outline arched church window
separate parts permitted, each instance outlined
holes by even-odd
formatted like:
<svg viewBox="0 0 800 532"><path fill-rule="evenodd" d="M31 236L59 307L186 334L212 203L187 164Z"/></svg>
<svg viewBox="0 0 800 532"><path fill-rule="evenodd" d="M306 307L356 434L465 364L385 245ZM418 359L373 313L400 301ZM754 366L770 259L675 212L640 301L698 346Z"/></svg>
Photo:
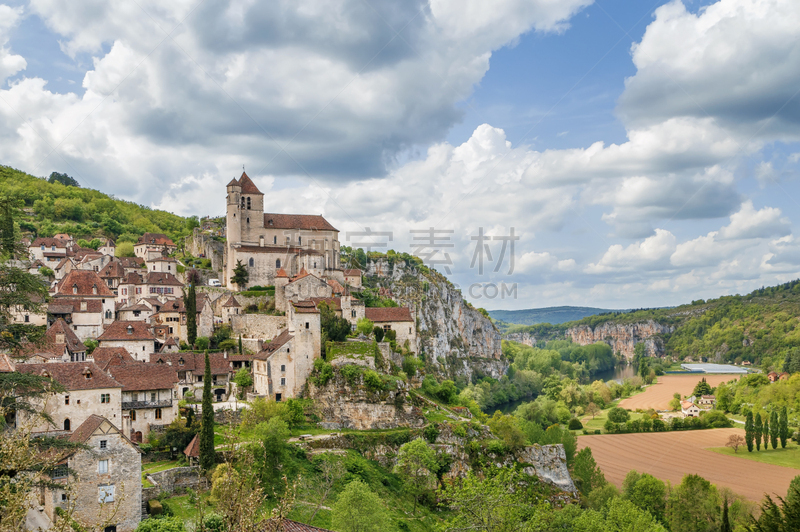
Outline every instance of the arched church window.
<svg viewBox="0 0 800 532"><path fill-rule="evenodd" d="M277 244L277 236L273 236L273 244Z"/></svg>
<svg viewBox="0 0 800 532"><path fill-rule="evenodd" d="M280 259L277 259L276 262L276 269L282 268L281 267L281 263Z"/></svg>
<svg viewBox="0 0 800 532"><path fill-rule="evenodd" d="M245 197L241 197L241 208L244 209L245 207Z"/></svg>
<svg viewBox="0 0 800 532"><path fill-rule="evenodd" d="M249 266L252 267L254 266L254 259L251 257L249 260Z"/></svg>

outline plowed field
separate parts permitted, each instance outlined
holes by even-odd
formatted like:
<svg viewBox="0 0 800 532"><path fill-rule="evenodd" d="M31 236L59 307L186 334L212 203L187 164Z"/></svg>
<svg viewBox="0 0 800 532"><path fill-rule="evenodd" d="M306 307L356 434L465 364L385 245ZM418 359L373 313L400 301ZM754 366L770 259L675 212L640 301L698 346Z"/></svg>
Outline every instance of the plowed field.
<svg viewBox="0 0 800 532"><path fill-rule="evenodd" d="M743 429L731 428L675 432L582 436L578 437L578 448L590 447L596 461L608 481L621 488L625 476L631 470L647 473L663 480L668 480L674 485L679 484L685 474L697 474L720 487L724 486L749 499L760 502L766 493L785 497L791 480L800 473L799 469L777 466L719 454L704 449L724 446L731 434L744 434ZM746 448L739 448L739 453L748 453Z"/></svg>
<svg viewBox="0 0 800 532"><path fill-rule="evenodd" d="M666 375L659 377L657 383L646 388L644 392L622 400L617 406L630 410L645 409L665 410L669 409L669 403L676 391L683 396L691 395L694 388L703 377L713 388L721 383L738 379L740 375L730 374L691 374L689 375Z"/></svg>

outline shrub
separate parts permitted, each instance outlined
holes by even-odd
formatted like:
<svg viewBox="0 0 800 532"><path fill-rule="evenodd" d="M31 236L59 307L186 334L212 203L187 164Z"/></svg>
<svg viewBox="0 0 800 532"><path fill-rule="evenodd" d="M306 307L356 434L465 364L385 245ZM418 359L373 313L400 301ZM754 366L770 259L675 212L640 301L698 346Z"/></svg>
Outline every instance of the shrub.
<svg viewBox="0 0 800 532"><path fill-rule="evenodd" d="M317 359L314 363L314 368L309 379L314 384L319 387L325 386L333 376L333 368L331 364L322 359Z"/></svg>
<svg viewBox="0 0 800 532"><path fill-rule="evenodd" d="M203 521L203 525L206 530L210 532L224 532L226 529L224 518L220 515L216 513L209 513L204 517Z"/></svg>
<svg viewBox="0 0 800 532"><path fill-rule="evenodd" d="M383 389L383 383L380 377L376 372L371 370L367 370L364 374L364 383L366 387L370 390L375 391L379 391Z"/></svg>
<svg viewBox="0 0 800 532"><path fill-rule="evenodd" d="M218 349L226 351L234 351L238 350L238 341L230 338L220 342L218 345Z"/></svg>
<svg viewBox="0 0 800 532"><path fill-rule="evenodd" d="M210 341L208 337L198 337L195 341L195 346L196 346L198 350L203 351L208 349L209 343Z"/></svg>
<svg viewBox="0 0 800 532"><path fill-rule="evenodd" d="M344 377L348 384L352 386L356 384L362 372L361 368L356 365L348 364L340 368L340 374Z"/></svg>
<svg viewBox="0 0 800 532"><path fill-rule="evenodd" d="M434 443L440 432L434 424L430 424L423 429L423 435L428 442Z"/></svg>
<svg viewBox="0 0 800 532"><path fill-rule="evenodd" d="M581 422L576 418L572 418L569 422L568 427L569 430L579 430L583 428L583 426Z"/></svg>
<svg viewBox="0 0 800 532"><path fill-rule="evenodd" d="M152 499L147 502L147 508L148 514L153 515L161 515L163 511L163 508L160 502L156 499Z"/></svg>
<svg viewBox="0 0 800 532"><path fill-rule="evenodd" d="M618 407L614 407L609 411L608 416L609 420L615 423L623 423L627 422L630 416L628 411L622 408Z"/></svg>
<svg viewBox="0 0 800 532"><path fill-rule="evenodd" d="M373 331L374 327L374 323L366 318L362 318L358 320L356 330L359 333L369 336Z"/></svg>
<svg viewBox="0 0 800 532"><path fill-rule="evenodd" d="M417 374L418 368L422 367L422 362L417 358L413 356L407 356L403 358L402 365L402 369L409 377L413 377Z"/></svg>
<svg viewBox="0 0 800 532"><path fill-rule="evenodd" d="M381 342L383 340L384 336L384 332L383 328L379 326L375 326L372 331L377 342Z"/></svg>

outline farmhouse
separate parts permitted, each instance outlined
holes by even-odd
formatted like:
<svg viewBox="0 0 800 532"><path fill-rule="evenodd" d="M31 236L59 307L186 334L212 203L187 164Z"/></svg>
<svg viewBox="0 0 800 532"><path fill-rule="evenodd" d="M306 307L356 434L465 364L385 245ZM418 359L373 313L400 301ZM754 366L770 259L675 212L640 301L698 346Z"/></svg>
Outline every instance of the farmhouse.
<svg viewBox="0 0 800 532"><path fill-rule="evenodd" d="M681 401L681 411L684 417L699 417L700 410L693 402L689 401Z"/></svg>

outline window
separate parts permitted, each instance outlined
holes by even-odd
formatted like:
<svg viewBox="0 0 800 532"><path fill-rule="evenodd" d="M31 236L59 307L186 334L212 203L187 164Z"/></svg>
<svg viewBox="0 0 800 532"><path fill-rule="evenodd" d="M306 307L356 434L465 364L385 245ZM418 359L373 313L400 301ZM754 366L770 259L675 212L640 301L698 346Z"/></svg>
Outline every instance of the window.
<svg viewBox="0 0 800 532"><path fill-rule="evenodd" d="M70 418L69 420L68 418L64 420L63 425L65 431L70 431L71 429L71 425Z"/></svg>
<svg viewBox="0 0 800 532"><path fill-rule="evenodd" d="M107 449L107 440L101 440L99 444L99 448L102 449Z"/></svg>
<svg viewBox="0 0 800 532"><path fill-rule="evenodd" d="M131 410L130 413L130 417L131 421L136 421L136 412L135 410Z"/></svg>
<svg viewBox="0 0 800 532"><path fill-rule="evenodd" d="M111 319L112 318L112 314L110 310L106 310L105 314L105 318L107 319Z"/></svg>
<svg viewBox="0 0 800 532"><path fill-rule="evenodd" d="M98 473L101 474L107 474L109 469L109 465L108 462L110 462L106 459L107 460L100 460L98 463Z"/></svg>
<svg viewBox="0 0 800 532"><path fill-rule="evenodd" d="M386 333L388 331L391 330L391 325L384 325L383 328Z"/></svg>
<svg viewBox="0 0 800 532"><path fill-rule="evenodd" d="M24 321L25 323L29 323L30 321L30 316L26 314L24 317Z"/></svg>
<svg viewBox="0 0 800 532"><path fill-rule="evenodd" d="M280 380L280 384L281 386L285 386L286 382L286 379L285 378L281 378Z"/></svg>
<svg viewBox="0 0 800 532"><path fill-rule="evenodd" d="M281 267L281 263L280 259L277 259L276 262L276 269L282 268Z"/></svg>
<svg viewBox="0 0 800 532"><path fill-rule="evenodd" d="M251 257L249 260L249 266L252 267L254 266L254 259Z"/></svg>
<svg viewBox="0 0 800 532"><path fill-rule="evenodd" d="M251 208L251 198L249 197L248 196L246 200L247 204L247 210L250 210Z"/></svg>
<svg viewBox="0 0 800 532"><path fill-rule="evenodd" d="M66 478L68 475L68 468L67 464L60 464L53 468L50 475L52 479Z"/></svg>
<svg viewBox="0 0 800 532"><path fill-rule="evenodd" d="M277 242L277 236L273 236L273 244L275 244L276 246Z"/></svg>
<svg viewBox="0 0 800 532"><path fill-rule="evenodd" d="M151 402L155 402L156 400L156 393L151 393Z"/></svg>
<svg viewBox="0 0 800 532"><path fill-rule="evenodd" d="M278 393L276 393L276 402L280 402L282 399L282 394Z"/></svg>
<svg viewBox="0 0 800 532"><path fill-rule="evenodd" d="M117 532L117 528L116 525L109 525L104 528L104 532Z"/></svg>
<svg viewBox="0 0 800 532"><path fill-rule="evenodd" d="M302 237L300 236L298 236L298 245L301 245L302 243Z"/></svg>
<svg viewBox="0 0 800 532"><path fill-rule="evenodd" d="M62 502L66 502L67 501L67 497L66 493L62 493L61 496L61 500Z"/></svg>
<svg viewBox="0 0 800 532"><path fill-rule="evenodd" d="M352 311L351 309L351 315L354 319L355 318L357 314L356 312L357 311L353 309Z"/></svg>
<svg viewBox="0 0 800 532"><path fill-rule="evenodd" d="M282 364L280 367L281 372L285 372L286 370L286 366Z"/></svg>
<svg viewBox="0 0 800 532"><path fill-rule="evenodd" d="M101 403L110 403L110 394L101 394Z"/></svg>
<svg viewBox="0 0 800 532"><path fill-rule="evenodd" d="M66 395L64 399L64 403L65 405L69 405L70 403L70 396L68 395Z"/></svg>
<svg viewBox="0 0 800 532"><path fill-rule="evenodd" d="M158 420L162 419L162 410L159 408L155 410L155 419L159 419Z"/></svg>
<svg viewBox="0 0 800 532"><path fill-rule="evenodd" d="M43 243L41 246L41 250L44 251L45 247L45 246Z"/></svg>
<svg viewBox="0 0 800 532"><path fill-rule="evenodd" d="M246 218L246 223L249 224L249 217Z"/></svg>
<svg viewBox="0 0 800 532"><path fill-rule="evenodd" d="M98 490L99 502L104 503L114 502L114 485L108 485L106 486L99 486ZM116 527L113 528L116 530Z"/></svg>

